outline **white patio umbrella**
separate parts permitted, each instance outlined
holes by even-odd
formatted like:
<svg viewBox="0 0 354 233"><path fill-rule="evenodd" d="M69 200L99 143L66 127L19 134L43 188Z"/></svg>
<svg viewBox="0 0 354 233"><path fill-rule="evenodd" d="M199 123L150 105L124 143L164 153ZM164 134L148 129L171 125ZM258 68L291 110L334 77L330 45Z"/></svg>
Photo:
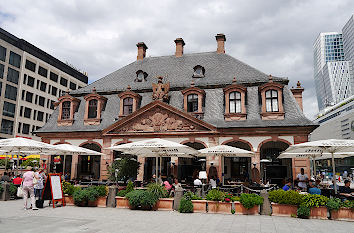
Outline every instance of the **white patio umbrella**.
<svg viewBox="0 0 354 233"><path fill-rule="evenodd" d="M0 150L5 151L8 153L15 153L19 155L23 154L23 152L30 153L42 154L46 154L57 151L58 149L52 145L46 143L33 140L25 138L17 137L16 138L2 139L0 139ZM19 160L17 160L16 176L18 174Z"/></svg>
<svg viewBox="0 0 354 233"><path fill-rule="evenodd" d="M174 142L158 138L150 139L114 146L113 146L106 149L110 149L125 152L123 153L135 155L143 157L156 157L156 181L157 183L158 171L158 158L175 156L180 157L193 157L193 155L198 153L198 151L188 146L184 145ZM161 159L160 160L160 170L161 168Z"/></svg>
<svg viewBox="0 0 354 233"><path fill-rule="evenodd" d="M53 145L59 150L54 153L51 154L56 155L62 155L64 156L63 167L63 174L65 171L66 156L69 155L75 154L82 155L105 155L105 154L92 150L77 146L68 144L59 144L57 145Z"/></svg>
<svg viewBox="0 0 354 233"><path fill-rule="evenodd" d="M331 154L332 163L333 171L333 176L335 177L336 172L335 169L335 163L334 158L340 157L344 155L350 156L354 156L354 140L345 140L331 139L326 140L322 140L302 143L290 146L284 153L292 153L305 154L303 155L310 154ZM336 179L334 179L334 185L335 193L337 193Z"/></svg>
<svg viewBox="0 0 354 233"><path fill-rule="evenodd" d="M206 148L199 150L198 149L199 153L197 156L203 157L206 156L220 156L222 157L221 162L222 160L222 174L224 174L224 170L223 159L225 157L252 157L254 156L254 152L253 152L235 147L224 145L219 145L212 147ZM224 176L222 176L222 182L224 185Z"/></svg>

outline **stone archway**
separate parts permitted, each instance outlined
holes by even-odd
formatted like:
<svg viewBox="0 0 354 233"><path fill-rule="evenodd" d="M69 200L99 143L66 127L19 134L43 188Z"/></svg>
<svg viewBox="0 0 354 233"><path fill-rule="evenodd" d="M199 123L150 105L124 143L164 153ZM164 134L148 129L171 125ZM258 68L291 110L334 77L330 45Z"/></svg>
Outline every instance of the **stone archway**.
<svg viewBox="0 0 354 233"><path fill-rule="evenodd" d="M260 156L262 168L261 167L262 174L262 178L268 180L272 183L278 184L279 185L283 185L285 179L290 177L292 173L292 163L291 159L284 159L280 160L276 158L286 149L291 145L283 141L268 141L261 144L260 149Z"/></svg>
<svg viewBox="0 0 354 233"><path fill-rule="evenodd" d="M77 176L79 179L86 180L97 180L100 178L101 162L101 156L97 155L79 155L78 159L77 170ZM101 147L98 143L94 142L88 142L80 145L81 147L95 151L100 152L101 152Z"/></svg>

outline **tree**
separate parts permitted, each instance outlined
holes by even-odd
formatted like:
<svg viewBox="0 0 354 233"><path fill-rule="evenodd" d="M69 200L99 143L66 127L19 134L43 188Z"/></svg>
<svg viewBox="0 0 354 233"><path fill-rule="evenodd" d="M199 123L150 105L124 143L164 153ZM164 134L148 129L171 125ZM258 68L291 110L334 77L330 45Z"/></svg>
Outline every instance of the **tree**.
<svg viewBox="0 0 354 233"><path fill-rule="evenodd" d="M123 180L125 182L130 178L134 178L138 175L138 170L141 164L137 161L130 158L123 158L120 160L115 160L109 168L110 180L115 182Z"/></svg>

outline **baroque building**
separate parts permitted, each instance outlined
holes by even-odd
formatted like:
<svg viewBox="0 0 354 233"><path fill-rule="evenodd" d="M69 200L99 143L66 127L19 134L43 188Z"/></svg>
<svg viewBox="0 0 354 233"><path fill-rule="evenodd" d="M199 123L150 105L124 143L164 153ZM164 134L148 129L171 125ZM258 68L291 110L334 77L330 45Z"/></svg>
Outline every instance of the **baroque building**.
<svg viewBox="0 0 354 233"><path fill-rule="evenodd" d="M73 91L59 98L54 112L46 125L36 132L44 142L54 144L67 143L100 151L106 156L68 156L65 171L71 174L71 178L107 180L108 175L107 168L115 158L125 155L105 149L110 146L156 137L177 142L198 149L224 144L252 151L257 155L253 158L225 158L224 164L225 172L221 175L221 161L219 157L208 157L204 160L187 158L163 158L161 168L163 177L172 174L184 180L191 180L198 170L205 169L216 174L220 178L224 175L225 180L242 180L249 177L253 166L262 171L264 166L261 161L267 159L266 176L278 182L287 177L291 177L304 166L309 173L309 163L308 159L276 160L277 156L290 145L307 141L309 135L317 126L305 117L302 110L302 88L299 82L296 88L288 88L289 79L268 75L226 54L224 45L227 38L222 34L216 34L217 51L189 54L183 54L185 43L182 38L175 39L176 49L175 54L170 56L146 57L147 46L142 42L138 43L137 60L83 88ZM141 164L137 180L149 180L154 172L154 158L137 158ZM48 158L49 164L53 167L53 158Z"/></svg>

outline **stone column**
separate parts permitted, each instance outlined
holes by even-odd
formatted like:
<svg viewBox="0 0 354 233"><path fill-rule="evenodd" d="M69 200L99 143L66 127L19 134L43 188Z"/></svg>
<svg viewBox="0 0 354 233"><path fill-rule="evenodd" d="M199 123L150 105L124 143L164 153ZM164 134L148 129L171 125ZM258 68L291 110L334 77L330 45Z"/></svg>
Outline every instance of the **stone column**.
<svg viewBox="0 0 354 233"><path fill-rule="evenodd" d="M100 165L100 180L107 180L109 176L108 167L108 166L112 164L113 160L113 151L108 149L103 149L102 152L106 155L101 156ZM103 140L103 148L106 148L111 146L111 138L109 137L104 137Z"/></svg>
<svg viewBox="0 0 354 233"><path fill-rule="evenodd" d="M78 155L76 154L75 154L73 155L72 156L71 174L71 180L76 178L77 176L76 172L77 174Z"/></svg>
<svg viewBox="0 0 354 233"><path fill-rule="evenodd" d="M311 176L310 167L310 160L306 158L293 158L292 161L293 179L297 178L296 177L296 175L300 173L301 168L304 168L305 174L310 178ZM307 142L308 140L308 136L306 135L302 135L304 136L294 136L294 144L298 144L300 143Z"/></svg>
<svg viewBox="0 0 354 233"><path fill-rule="evenodd" d="M145 158L141 157L138 156L138 162L140 162L140 166L138 170L137 180L139 181L143 181L144 174L144 170Z"/></svg>

